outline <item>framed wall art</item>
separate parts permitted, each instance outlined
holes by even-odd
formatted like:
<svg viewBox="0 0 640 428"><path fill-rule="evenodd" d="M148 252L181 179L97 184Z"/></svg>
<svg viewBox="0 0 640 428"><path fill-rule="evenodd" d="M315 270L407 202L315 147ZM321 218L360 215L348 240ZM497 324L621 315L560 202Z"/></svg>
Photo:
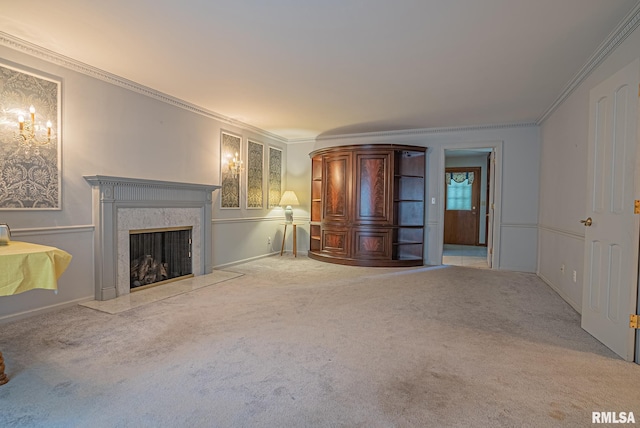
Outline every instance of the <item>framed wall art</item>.
<svg viewBox="0 0 640 428"><path fill-rule="evenodd" d="M281 198L282 190L282 150L274 147L269 147L269 180L268 184L269 192L268 207L271 208L278 206Z"/></svg>
<svg viewBox="0 0 640 428"><path fill-rule="evenodd" d="M243 163L241 159L241 137L222 131L221 136L221 195L220 199L221 203L221 208L240 208L240 180L243 169Z"/></svg>
<svg viewBox="0 0 640 428"><path fill-rule="evenodd" d="M247 157L247 209L260 209L264 206L263 201L264 163L264 145L260 143L248 140Z"/></svg>
<svg viewBox="0 0 640 428"><path fill-rule="evenodd" d="M0 210L61 210L61 80L20 69L14 66L0 63Z"/></svg>

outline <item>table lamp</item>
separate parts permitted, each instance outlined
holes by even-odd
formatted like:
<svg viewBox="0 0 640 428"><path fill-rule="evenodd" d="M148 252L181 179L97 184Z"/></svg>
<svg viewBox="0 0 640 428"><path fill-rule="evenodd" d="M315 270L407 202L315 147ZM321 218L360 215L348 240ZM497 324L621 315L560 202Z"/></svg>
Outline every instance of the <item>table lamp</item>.
<svg viewBox="0 0 640 428"><path fill-rule="evenodd" d="M299 205L298 199L295 193L292 191L286 190L282 196L279 205L282 206L286 206L285 211L285 220L287 224L291 224L293 221L293 212L292 205Z"/></svg>

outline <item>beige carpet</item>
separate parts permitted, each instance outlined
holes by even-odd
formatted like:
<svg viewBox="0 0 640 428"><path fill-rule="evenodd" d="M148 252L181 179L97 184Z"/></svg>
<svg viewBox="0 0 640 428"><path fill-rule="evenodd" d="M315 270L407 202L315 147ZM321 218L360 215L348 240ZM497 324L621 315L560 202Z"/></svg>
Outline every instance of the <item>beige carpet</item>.
<svg viewBox="0 0 640 428"><path fill-rule="evenodd" d="M10 382L0 388L0 426L5 427L387 427L514 427L591 426L591 411L632 411L640 417L640 366L622 361L580 328L579 315L534 275L456 267L390 269L345 267L299 258L275 256L232 267L242 276L113 315L80 306L0 326L0 349L4 353Z"/></svg>

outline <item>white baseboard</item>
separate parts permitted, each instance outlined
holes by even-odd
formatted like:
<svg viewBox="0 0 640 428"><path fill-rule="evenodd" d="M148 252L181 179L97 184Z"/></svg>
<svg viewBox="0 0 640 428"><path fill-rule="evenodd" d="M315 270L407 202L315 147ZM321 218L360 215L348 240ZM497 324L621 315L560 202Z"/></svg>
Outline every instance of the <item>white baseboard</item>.
<svg viewBox="0 0 640 428"><path fill-rule="evenodd" d="M0 324L6 323L29 317L54 311L77 305L80 303L95 299L94 298L94 295L65 302L47 306L25 311L0 317Z"/></svg>
<svg viewBox="0 0 640 428"><path fill-rule="evenodd" d="M226 268L247 262L279 254L279 250L274 252L268 253L261 255L248 258L231 262L218 265L216 265L212 268L217 269L222 269Z"/></svg>
<svg viewBox="0 0 640 428"><path fill-rule="evenodd" d="M581 314L581 305L576 304L567 294L554 284L547 278L543 275L537 272L537 276L541 279L551 288L564 300L575 309L578 314Z"/></svg>
<svg viewBox="0 0 640 428"><path fill-rule="evenodd" d="M214 269L223 269L240 264L251 261L256 260L263 258L272 256L279 255L280 251L275 251L273 252L240 260L227 263L214 266ZM305 256L306 258L308 252L305 250L298 250L297 253L300 256ZM285 250L285 254L292 252L289 250Z"/></svg>

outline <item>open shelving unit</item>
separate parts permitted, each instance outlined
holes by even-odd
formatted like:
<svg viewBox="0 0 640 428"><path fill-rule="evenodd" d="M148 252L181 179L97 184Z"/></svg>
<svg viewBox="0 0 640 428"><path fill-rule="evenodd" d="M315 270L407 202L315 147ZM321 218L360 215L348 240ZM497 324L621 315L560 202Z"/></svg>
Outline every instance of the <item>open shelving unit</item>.
<svg viewBox="0 0 640 428"><path fill-rule="evenodd" d="M397 150L394 154L394 223L395 227L394 232L392 258L399 260L423 260L424 220L425 152L413 150Z"/></svg>
<svg viewBox="0 0 640 428"><path fill-rule="evenodd" d="M311 201L311 210L310 233L310 250L315 252L320 251L321 229L322 196L322 156L316 156L312 158Z"/></svg>

